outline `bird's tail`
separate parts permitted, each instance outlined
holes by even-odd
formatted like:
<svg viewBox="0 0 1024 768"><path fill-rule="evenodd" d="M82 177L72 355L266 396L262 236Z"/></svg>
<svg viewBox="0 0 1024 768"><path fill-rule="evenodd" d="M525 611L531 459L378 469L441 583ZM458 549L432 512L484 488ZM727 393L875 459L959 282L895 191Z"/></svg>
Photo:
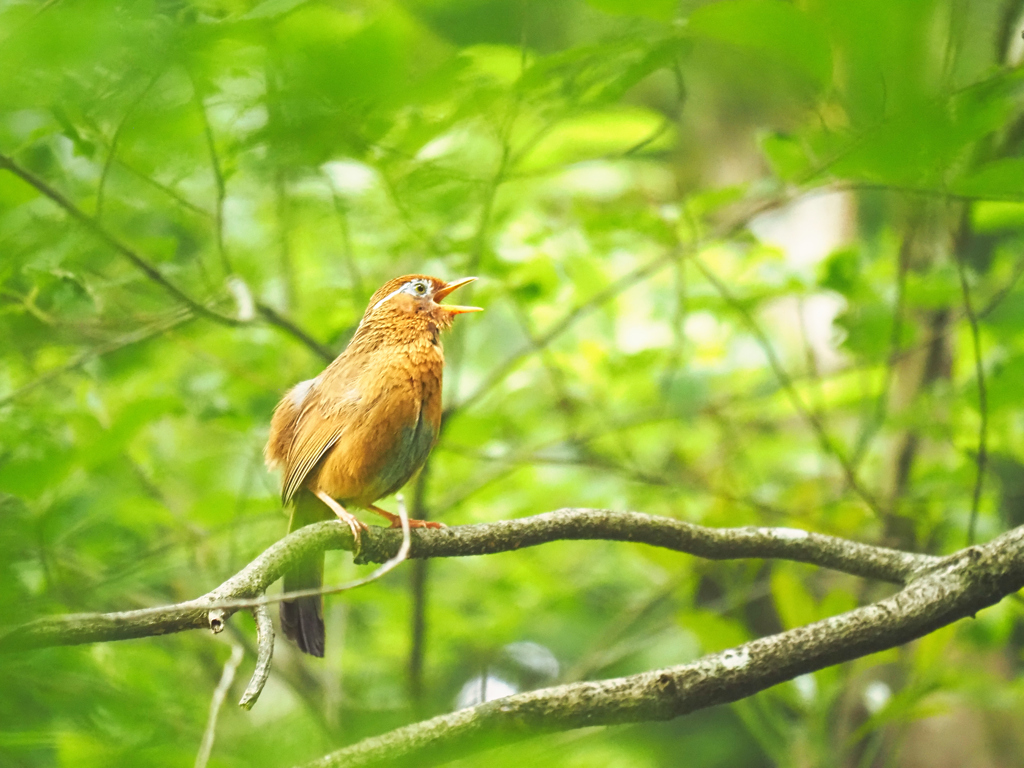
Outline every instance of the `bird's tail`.
<svg viewBox="0 0 1024 768"><path fill-rule="evenodd" d="M319 595L282 602L280 608L280 617L283 634L295 642L301 651L316 657L324 657L325 629L323 618L323 598ZM284 575L283 587L285 592L319 588L323 582L324 556L322 552L299 562ZM328 518L327 507L309 492L303 491L296 498L289 524L289 533L302 527Z"/></svg>

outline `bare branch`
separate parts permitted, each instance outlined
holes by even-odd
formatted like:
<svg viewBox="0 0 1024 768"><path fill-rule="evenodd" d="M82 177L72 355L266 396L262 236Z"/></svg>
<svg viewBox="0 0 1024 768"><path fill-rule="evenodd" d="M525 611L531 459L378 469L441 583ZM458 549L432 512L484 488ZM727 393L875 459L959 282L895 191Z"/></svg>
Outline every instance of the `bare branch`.
<svg viewBox="0 0 1024 768"><path fill-rule="evenodd" d="M149 278L197 315L228 326L242 326L251 321L226 315L191 297L162 274L157 267L79 208L65 196L36 175L14 162L12 158L0 153L0 169L6 169L36 189L55 203L107 245L127 259ZM259 315L267 322L294 337L327 361L333 360L334 354L291 321L267 305L257 301L256 306Z"/></svg>
<svg viewBox="0 0 1024 768"><path fill-rule="evenodd" d="M49 370L0 398L1 407L71 371L75 370L94 359L146 341L169 331L192 320L195 316L189 310L182 308L177 310L168 318L153 324L130 332L96 347L79 353L65 364Z"/></svg>
<svg viewBox="0 0 1024 768"><path fill-rule="evenodd" d="M422 558L471 556L511 551L559 540L606 540L643 543L714 560L753 558L777 558L812 564L860 576L900 584L941 562L940 558L868 545L831 536L789 528L708 528L669 518L638 513L593 509L570 508L515 520L438 529L417 529L410 534L409 558ZM357 586L381 575L382 569L397 563L403 547L403 531L372 526L362 535L359 561L385 563L371 576L346 585L272 596L260 596L296 562L311 554L331 549L352 550L352 533L334 520L304 527L275 543L230 579L199 598L176 604L116 613L74 614L38 619L0 636L0 652L144 637L200 628L210 629L210 612L223 609L225 619L238 609L255 607L301 595L327 593Z"/></svg>
<svg viewBox="0 0 1024 768"><path fill-rule="evenodd" d="M569 311L547 331L507 357L503 362L499 363L486 379L469 395L459 402L449 407L446 417L457 411L465 410L492 390L506 378L527 358L539 350L549 345L563 333L583 318L630 287L644 280L672 262L677 256L676 250L672 250L656 257L636 268L590 298Z"/></svg>
<svg viewBox="0 0 1024 768"><path fill-rule="evenodd" d="M83 225L99 239L123 256L147 276L150 280L159 285L177 300L197 314L227 325L240 325L238 320L215 311L205 304L192 298L167 278L151 263L128 245L118 239L97 221L79 208L65 196L33 173L23 168L6 155L0 154L0 167L9 171L36 189L55 203L73 218Z"/></svg>
<svg viewBox="0 0 1024 768"><path fill-rule="evenodd" d="M275 634L272 621L266 606L257 606L252 609L253 616L256 624L258 653L257 664L252 677L238 705L247 710L251 709L259 697L269 676L274 648Z"/></svg>
<svg viewBox="0 0 1024 768"><path fill-rule="evenodd" d="M195 768L206 768L212 750L216 732L216 725L220 710L234 679L235 675L244 655L244 650L241 645L233 644L231 654L224 666L221 678L212 696L208 720L195 762Z"/></svg>
<svg viewBox="0 0 1024 768"><path fill-rule="evenodd" d="M966 548L947 558L891 597L846 613L704 657L692 663L621 678L570 684L513 695L391 731L362 741L307 764L306 768L352 768L379 764L396 765L402 757L417 765L433 764L432 758L452 759L466 753L529 738L539 734L594 726L671 719L708 707L733 702L800 675L900 645L989 607L1024 586L1024 528L1018 528L983 546Z"/></svg>
<svg viewBox="0 0 1024 768"><path fill-rule="evenodd" d="M769 365L798 415L809 424L817 439L822 450L828 455L834 457L842 469L847 483L867 505L871 510L880 516L881 512L877 502L858 480L855 466L835 442L816 413L804 403L790 376L776 354L770 340L751 313L720 278L698 256L694 255L690 258L728 305L736 312L752 334L764 353Z"/></svg>
<svg viewBox="0 0 1024 768"><path fill-rule="evenodd" d="M619 679L574 684L520 694L402 728L330 754L310 766L364 766L408 757L423 765L439 749L469 751L549 732L595 725L669 719L706 707L734 701L793 677L907 642L988 606L1024 586L1024 527L1016 529L983 546L970 547L945 558L902 552L795 529L754 527L715 529L639 513L589 509L564 509L524 519L443 529L393 530L374 527L362 535L361 561L384 563L375 576L396 565L405 555L422 558L478 555L514 550L556 540L609 540L645 543L710 559L781 558L905 585L896 595L848 613L708 656L694 663ZM115 614L90 614L40 619L0 637L0 651L121 639L212 626L213 620L224 622L238 606L256 607L259 652L258 667L241 705L252 706L268 673L273 640L266 604L282 597L258 597L297 560L327 549L353 549L350 529L334 520L304 527L273 545L232 578L200 598L181 604Z"/></svg>
<svg viewBox="0 0 1024 768"><path fill-rule="evenodd" d="M104 196L106 185L111 167L116 156L120 138L125 125L162 75L162 71L157 71L151 78L139 94L133 99L125 113L118 122L111 138L97 187L94 219L98 222L102 219Z"/></svg>
<svg viewBox="0 0 1024 768"><path fill-rule="evenodd" d="M987 441L988 419L987 392L978 319L973 306L962 255L958 252L955 257L963 298L964 309L971 331L976 380L978 388L978 405L980 418L978 437L978 445L976 463L977 467L968 528L968 546L974 545L977 520L987 461Z"/></svg>
<svg viewBox="0 0 1024 768"><path fill-rule="evenodd" d="M232 275L234 271L227 254L224 242L224 206L226 194L226 185L223 171L205 102L205 93L201 83L197 79L194 73L190 71L189 76L192 83L197 110L201 119L210 160L211 170L213 177L216 191L214 215L215 242L222 269L226 276Z"/></svg>
<svg viewBox="0 0 1024 768"><path fill-rule="evenodd" d="M316 340L305 331L290 320L265 303L256 301L256 311L267 323L276 327L293 336L314 352L322 359L327 362L332 361L337 355L324 345Z"/></svg>

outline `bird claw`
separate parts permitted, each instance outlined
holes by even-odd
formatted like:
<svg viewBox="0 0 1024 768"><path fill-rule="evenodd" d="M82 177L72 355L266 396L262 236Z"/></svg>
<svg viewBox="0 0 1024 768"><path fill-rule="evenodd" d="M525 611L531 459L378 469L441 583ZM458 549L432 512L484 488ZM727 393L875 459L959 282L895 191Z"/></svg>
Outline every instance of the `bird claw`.
<svg viewBox="0 0 1024 768"><path fill-rule="evenodd" d="M361 531L368 531L367 525L358 519L322 490L317 490L313 493L330 508L335 514L339 520L347 524L353 535L354 540L353 545L353 554L357 559L361 548Z"/></svg>
<svg viewBox="0 0 1024 768"><path fill-rule="evenodd" d="M354 559L358 558L361 551L361 532L369 530L367 524L353 517L345 520L353 535L353 555Z"/></svg>
<svg viewBox="0 0 1024 768"><path fill-rule="evenodd" d="M448 527L443 523L439 522L414 519L409 519L408 522L410 528L418 528L439 529ZM403 527L402 526L400 519L392 521L389 527L394 529Z"/></svg>

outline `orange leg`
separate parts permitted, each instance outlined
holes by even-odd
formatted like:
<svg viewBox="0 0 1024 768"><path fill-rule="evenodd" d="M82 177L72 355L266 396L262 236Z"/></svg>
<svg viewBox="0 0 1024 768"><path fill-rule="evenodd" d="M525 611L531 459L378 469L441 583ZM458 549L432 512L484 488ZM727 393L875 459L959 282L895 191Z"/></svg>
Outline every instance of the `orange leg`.
<svg viewBox="0 0 1024 768"><path fill-rule="evenodd" d="M388 512L374 505L369 505L367 508L371 511L386 518L390 523L390 528L401 528L401 520L399 516ZM443 523L413 519L408 520L410 528L433 528L437 529L446 527Z"/></svg>
<svg viewBox="0 0 1024 768"><path fill-rule="evenodd" d="M360 545L360 532L368 529L366 525L345 509L341 505L322 490L315 490L314 495L326 504L337 516L337 517L348 525L353 534L354 540L354 550L358 552Z"/></svg>

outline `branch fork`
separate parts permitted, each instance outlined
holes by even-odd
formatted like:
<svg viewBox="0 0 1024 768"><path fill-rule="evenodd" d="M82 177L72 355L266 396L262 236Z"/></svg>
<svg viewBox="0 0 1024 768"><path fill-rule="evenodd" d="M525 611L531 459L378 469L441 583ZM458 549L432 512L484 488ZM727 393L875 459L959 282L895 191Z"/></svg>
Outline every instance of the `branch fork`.
<svg viewBox="0 0 1024 768"><path fill-rule="evenodd" d="M969 547L944 557L904 552L792 528L708 528L665 517L597 509L570 508L514 520L441 529L393 530L372 526L362 536L361 558L382 564L372 575L353 583L319 590L325 594L359 586L386 573L407 557L422 558L472 556L515 550L558 540L610 540L647 544L714 560L756 558L797 561L899 585L899 591L882 600L827 619L712 654L688 664L622 678L568 684L514 695L418 723L348 746L309 765L321 768L389 763L410 754L422 765L443 748L470 751L555 730L672 718L706 707L731 702L802 674L900 645L975 613L1024 587L1024 527L1015 529L986 544ZM275 636L267 605L293 595L265 595L267 588L295 563L311 553L331 549L353 550L352 531L335 520L307 526L276 542L236 574L202 597L182 603L119 613L70 615L42 618L0 635L0 652L143 637L200 628L219 633L232 613L243 608L253 613L257 629L257 665L239 705L248 710L256 702L269 675Z"/></svg>

